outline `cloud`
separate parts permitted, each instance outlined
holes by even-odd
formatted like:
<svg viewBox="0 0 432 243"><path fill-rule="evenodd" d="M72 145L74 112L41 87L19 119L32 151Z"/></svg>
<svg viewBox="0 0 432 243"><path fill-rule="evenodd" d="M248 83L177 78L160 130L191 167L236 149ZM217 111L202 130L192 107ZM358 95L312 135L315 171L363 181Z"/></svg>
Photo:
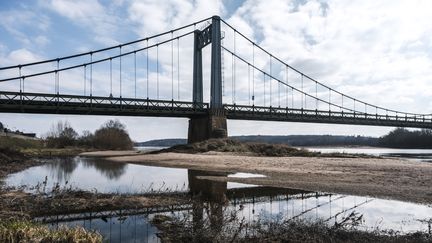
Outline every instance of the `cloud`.
<svg viewBox="0 0 432 243"><path fill-rule="evenodd" d="M415 4L409 1L403 1L396 4L391 1L342 1L338 0L322 2L317 0L305 1L292 1L276 0L262 1L248 0L229 19L230 23L247 23L250 27L241 27L249 32L252 28L254 33L248 33L260 41L260 45L295 67L328 85L346 92L360 100L394 109L416 112L431 112L430 107L423 106L420 101L429 95L423 90L430 90L432 86L428 79L432 74L432 58L428 51L431 47L432 24L429 20L432 3L425 1L420 1ZM261 66L268 66L268 61ZM408 102L400 103L401 99Z"/></svg>
<svg viewBox="0 0 432 243"><path fill-rule="evenodd" d="M97 0L51 0L49 1L40 1L41 6L54 12L68 19L73 23L94 34L93 40L100 44L107 45L113 45L118 44L117 37L118 32L122 29L123 23L118 13L115 12L115 9L112 9L108 6L104 6ZM116 1L112 3L119 6L123 3Z"/></svg>
<svg viewBox="0 0 432 243"><path fill-rule="evenodd" d="M6 10L0 11L0 27L4 28L4 29L18 41L27 47L32 45L33 43L32 39L34 35L40 35L41 32L45 32L50 28L51 22L49 18L44 14L38 14L31 10L27 9L27 7L22 7L17 10Z"/></svg>
<svg viewBox="0 0 432 243"><path fill-rule="evenodd" d="M194 1L192 0L178 0L164 1L162 5L159 0L151 0L137 1L133 0L128 7L129 20L137 25L136 32L139 36L143 37L162 32L209 17L213 15L220 15L224 10L222 1L218 0L213 1L199 0Z"/></svg>
<svg viewBox="0 0 432 243"><path fill-rule="evenodd" d="M220 15L241 32L257 42L276 56L323 83L369 103L412 112L430 112L430 97L432 68L432 24L429 11L432 7L432 3L428 1L372 1L313 0L305 1L270 0L264 1L253 0L239 1L234 4L227 1L187 0L158 1L154 0L117 0L110 2L91 0L50 0L41 2L33 8L31 4L23 9L1 10L0 24L14 39L19 40L18 44L2 41L0 65L16 64L43 58L33 46L56 45L46 33L59 18L68 19L62 28L77 27L78 48L67 43L60 47L84 51L116 44L162 32L214 15ZM380 128L289 123L277 123L229 121L230 134L328 133L381 135L389 129ZM158 131L149 135L141 127L141 120L126 119L129 128L144 133L135 137L139 140L177 135L186 137L186 119L158 120L145 119L147 130ZM174 94L177 90L177 71L181 72L181 100L190 100L192 63L192 51L191 38L180 42L180 69L177 68L177 52L174 44ZM167 99L171 99L171 45L167 44L159 47L160 96ZM237 60L236 102L250 102L249 91L250 81L248 67ZM83 69L63 74L62 91L81 94L83 83ZM101 84L94 91L106 96L109 92L109 74L106 63L93 67L94 79ZM134 92L132 56L123 58L123 91L131 98ZM232 63L230 54L224 57L224 101L231 102ZM146 83L145 54L138 55L138 97L145 97ZM252 58L251 45L237 37L236 43L237 53L248 60ZM205 99L208 99L209 63L209 48L205 48L204 56ZM35 90L49 92L53 81L50 75L47 79L35 79ZM255 50L255 64L264 70L269 71L269 57ZM264 102L262 77L255 71L256 102ZM155 91L155 68L156 53L153 49L150 53L150 89ZM272 74L283 80L287 79L283 67L273 61ZM225 34L224 45L233 48L233 33L224 27ZM114 65L114 91L118 96L119 82L118 61ZM163 122L173 122L181 132L161 128ZM290 83L300 88L300 77L290 72ZM272 80L273 103L277 104L278 85ZM314 84L305 79L304 89L314 94L315 90ZM328 96L327 91L321 87L317 94L325 100ZM301 98L298 94L294 96L294 103L300 106ZM267 102L269 98L269 80L267 76L266 86ZM91 38L91 42L81 40L87 33ZM81 118L70 117L78 126ZM331 100L341 102L341 98L334 95ZM308 102L308 107L314 107L314 102ZM54 52L46 56L57 56ZM37 31L28 32L32 27Z"/></svg>

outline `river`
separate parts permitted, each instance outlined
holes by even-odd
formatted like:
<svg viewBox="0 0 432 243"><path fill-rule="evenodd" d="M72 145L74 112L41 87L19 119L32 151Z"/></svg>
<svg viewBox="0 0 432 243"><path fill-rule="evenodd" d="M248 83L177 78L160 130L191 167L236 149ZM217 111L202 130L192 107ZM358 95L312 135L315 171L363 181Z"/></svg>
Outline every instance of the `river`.
<svg viewBox="0 0 432 243"><path fill-rule="evenodd" d="M238 217L250 222L266 219L271 220L293 219L320 220L332 225L352 216L361 219L357 228L364 230L372 230L378 227L384 230L397 230L402 232L425 231L430 230L432 211L431 206L399 201L349 195L334 194L323 192L313 192L282 188L274 188L230 182L208 181L197 179L199 175L214 175L210 172L196 171L184 169L156 167L132 164L126 164L106 161L102 159L86 158L77 156L72 158L52 159L47 160L43 165L32 167L20 172L10 175L6 180L6 184L10 186L26 186L26 191L33 192L44 190L48 191L57 184L63 187L68 187L105 193L127 193L166 192L174 192L185 193L198 191L208 193L213 200L220 201L220 210L214 213L223 217L224 213L228 211L235 212ZM122 215L117 212L99 212L99 216L96 214L52 216L38 219L49 223L50 227L58 227L62 225L80 225L88 229L94 229L99 231L107 241L120 242L160 242L157 235L158 229L149 222L156 214L149 211ZM311 150L325 153L332 152L358 153L412 159L416 160L420 163L432 161L432 150L415 150L368 148L308 148ZM187 208L174 211L162 211L158 213L170 215L190 214L192 210ZM218 173L213 176L233 177L263 176L246 173L226 174ZM155 148L138 148L142 150L147 150ZM222 203L228 198L228 204ZM84 220L79 218L88 218Z"/></svg>

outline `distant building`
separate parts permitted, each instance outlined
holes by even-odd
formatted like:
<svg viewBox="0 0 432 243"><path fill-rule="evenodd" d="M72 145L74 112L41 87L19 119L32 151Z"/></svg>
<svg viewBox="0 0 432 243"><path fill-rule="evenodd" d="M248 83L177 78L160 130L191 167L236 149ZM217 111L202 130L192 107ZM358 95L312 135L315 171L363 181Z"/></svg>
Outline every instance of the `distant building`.
<svg viewBox="0 0 432 243"><path fill-rule="evenodd" d="M22 135L27 137L36 138L36 133L23 133Z"/></svg>

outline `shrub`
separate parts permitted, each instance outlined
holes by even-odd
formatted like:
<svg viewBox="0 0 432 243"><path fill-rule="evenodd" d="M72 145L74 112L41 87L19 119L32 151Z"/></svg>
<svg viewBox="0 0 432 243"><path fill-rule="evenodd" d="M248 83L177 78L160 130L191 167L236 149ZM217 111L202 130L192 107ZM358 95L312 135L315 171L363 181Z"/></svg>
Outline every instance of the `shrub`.
<svg viewBox="0 0 432 243"><path fill-rule="evenodd" d="M117 120L109 120L97 130L95 132L93 141L94 147L101 149L119 150L123 150L132 149L133 143L129 136L125 126Z"/></svg>
<svg viewBox="0 0 432 243"><path fill-rule="evenodd" d="M54 124L46 137L46 142L48 147L61 148L67 147L69 146L73 146L76 144L76 140L78 136L77 132L75 131L67 121L61 122L63 121L60 121L56 123L58 124Z"/></svg>

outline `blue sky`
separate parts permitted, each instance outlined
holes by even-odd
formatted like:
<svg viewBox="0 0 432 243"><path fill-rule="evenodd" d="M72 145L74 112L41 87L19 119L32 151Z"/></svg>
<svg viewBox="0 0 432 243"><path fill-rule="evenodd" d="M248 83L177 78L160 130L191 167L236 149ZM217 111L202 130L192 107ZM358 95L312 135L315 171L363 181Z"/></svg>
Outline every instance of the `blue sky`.
<svg viewBox="0 0 432 243"><path fill-rule="evenodd" d="M432 24L429 11L432 7L431 1L378 1L307 0L301 1L275 0L264 1L252 0L239 1L173 0L167 1L145 0L140 1L128 0L34 0L0 1L0 66L4 66L57 57L101 48L141 38L177 27L213 15L219 15L278 57L322 82L362 100L392 109L431 114L432 101L430 97L432 70ZM380 136L392 128L357 126L244 121L228 121L230 135L255 134L336 134ZM43 135L56 120L67 120L79 131L95 129L111 117L13 114L0 114L0 120L8 126ZM187 119L163 118L141 118L119 117L127 126L133 138L139 142L150 138L187 137ZM161 63L166 80L170 76L168 63L171 57L167 56ZM28 87L42 90L47 85L35 82ZM186 80L190 68L184 65L181 72ZM247 46L240 43L238 48L249 54ZM181 47L185 54L189 47L185 41ZM72 92L78 87L72 86L63 89ZM181 90L182 97L188 98L186 90ZM8 89L12 86L3 85L0 89ZM162 92L171 93L167 87ZM73 80L75 73L68 77ZM238 76L247 76L244 72ZM104 75L100 69L102 80ZM246 87L244 82L240 87Z"/></svg>

